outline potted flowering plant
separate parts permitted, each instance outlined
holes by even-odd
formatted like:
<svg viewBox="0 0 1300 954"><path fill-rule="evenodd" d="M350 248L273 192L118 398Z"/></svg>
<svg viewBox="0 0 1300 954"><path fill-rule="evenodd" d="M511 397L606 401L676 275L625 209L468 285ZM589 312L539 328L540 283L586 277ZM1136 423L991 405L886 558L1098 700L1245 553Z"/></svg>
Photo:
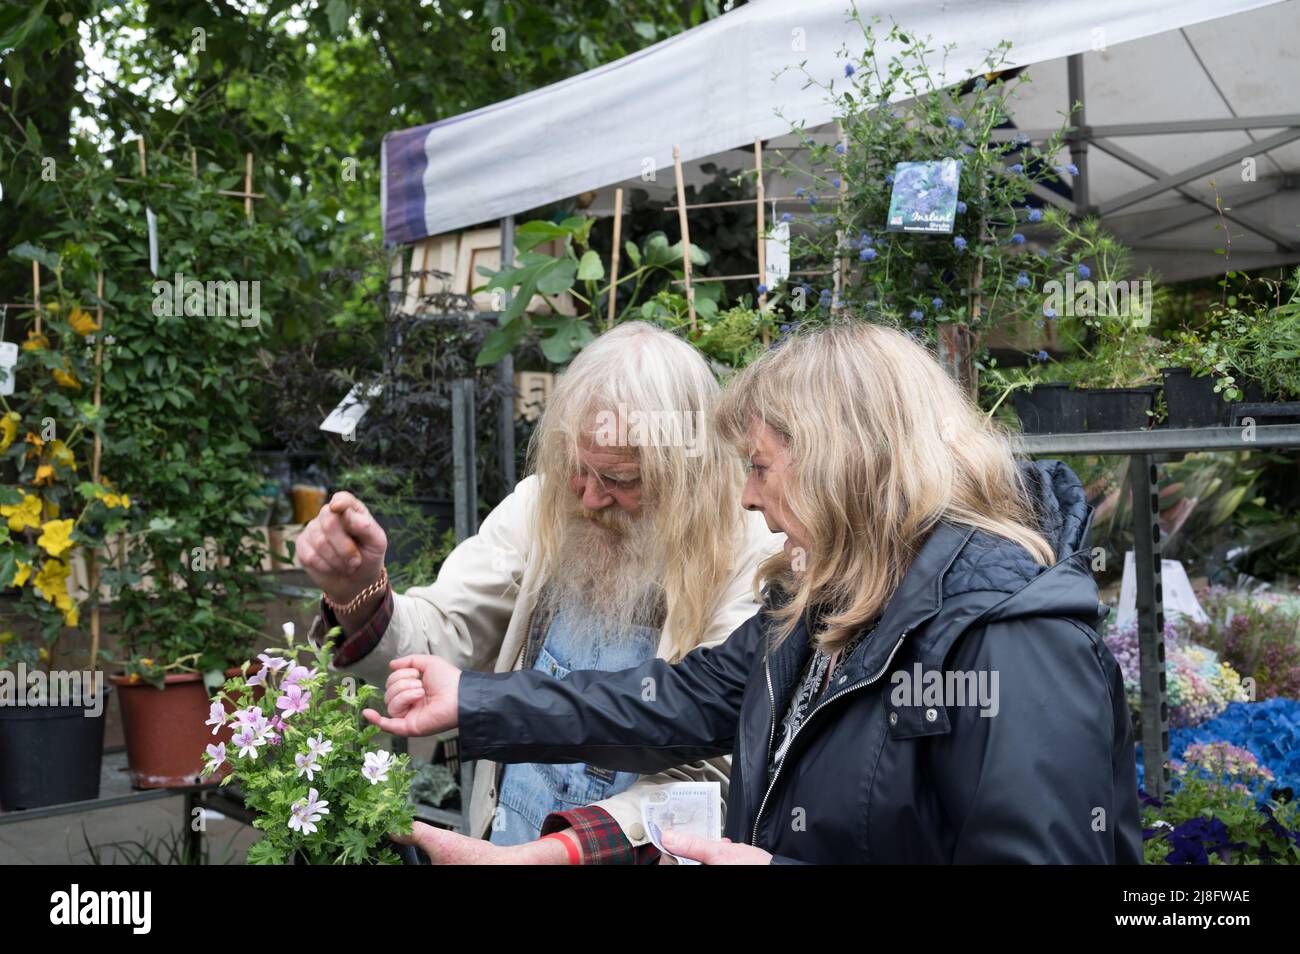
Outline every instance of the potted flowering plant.
<svg viewBox="0 0 1300 954"><path fill-rule="evenodd" d="M213 734L229 732L229 741L218 741L207 746L205 774L211 776L229 770L221 785L238 784L246 804L258 814L252 825L265 833L248 851L249 864L397 864L404 859L387 834L411 834L413 819L410 792L412 773L407 755L395 755L373 743L379 729L365 722L360 712L380 691L329 669L330 649L295 643L293 623L284 624L286 645L260 655L261 669L229 679L207 718ZM326 642L338 636L335 628Z"/></svg>
<svg viewBox="0 0 1300 954"><path fill-rule="evenodd" d="M67 674L68 654L60 645L80 628L82 602L98 597L76 586L81 574L74 571L105 537L125 524L131 500L104 481L91 481L91 449L96 435L102 436L102 416L90 397L96 321L89 306L71 290L93 280L84 254L72 246L62 255L23 245L14 254L41 262L55 279L18 354L11 395L0 397L0 585L17 591L10 603L12 624L0 632L0 667L13 677L0 686L0 801L7 810L93 798L98 794L102 749L104 688L92 657L86 670Z"/></svg>

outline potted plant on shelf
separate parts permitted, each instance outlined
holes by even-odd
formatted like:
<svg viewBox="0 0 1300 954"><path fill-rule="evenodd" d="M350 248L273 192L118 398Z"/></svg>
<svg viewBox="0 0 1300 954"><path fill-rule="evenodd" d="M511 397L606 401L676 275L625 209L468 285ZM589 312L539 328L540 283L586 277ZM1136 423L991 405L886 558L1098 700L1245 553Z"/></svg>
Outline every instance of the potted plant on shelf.
<svg viewBox="0 0 1300 954"><path fill-rule="evenodd" d="M1233 419L1251 417L1262 423L1292 423L1300 421L1300 268L1296 268L1287 282L1267 282L1276 295L1274 303L1259 306L1241 334L1241 364L1248 378L1264 392L1258 396L1250 394L1248 387L1242 406L1233 408ZM1272 406L1261 403L1265 394L1277 403Z"/></svg>
<svg viewBox="0 0 1300 954"><path fill-rule="evenodd" d="M396 755L377 744L378 728L365 722L360 712L380 696L378 689L331 670L329 642L340 632L333 630L322 648L295 643L293 623L284 626L285 646L269 650L260 671L249 676L246 671L228 680L208 715L207 724L228 733L229 740L207 744L205 774L211 777L230 766L222 785L238 785L245 803L257 814L252 824L265 835L248 849L249 864L398 864L411 856L390 840L388 834L411 834L414 813L410 798L412 774L407 754Z"/></svg>
<svg viewBox="0 0 1300 954"><path fill-rule="evenodd" d="M1046 351L1040 351L1037 355L1030 357L1025 367L1002 369L993 361L982 371L980 385L985 394L992 395L987 415L993 418L1007 399L1011 399L1023 433L1030 434L1078 433L1084 431L1086 416L1086 391L1073 382L1053 379L1060 376L1048 370L1050 358Z"/></svg>
<svg viewBox="0 0 1300 954"><path fill-rule="evenodd" d="M1084 390L1087 431L1142 429L1152 423L1159 378L1160 344L1150 333L1154 313L1162 307L1166 292L1158 287L1149 271L1140 278L1132 278L1131 251L1103 229L1095 218L1074 222L1058 209L1044 214L1045 228L1055 236L1052 247L1039 255L1054 264L1057 276L1045 284L1044 319L1056 322L1067 351L1075 351L1075 357L1054 364L1052 376Z"/></svg>
<svg viewBox="0 0 1300 954"><path fill-rule="evenodd" d="M0 807L8 810L95 798L98 794L107 690L98 668L99 652L75 640L84 627L82 604L98 595L86 592L85 561L105 535L123 526L131 500L92 478L92 449L103 422L92 400L95 318L70 289L94 277L74 250L65 258L25 245L19 255L39 261L53 273L55 286L19 350L12 396L0 396L0 466L5 474L0 489L0 584L15 591L0 643Z"/></svg>

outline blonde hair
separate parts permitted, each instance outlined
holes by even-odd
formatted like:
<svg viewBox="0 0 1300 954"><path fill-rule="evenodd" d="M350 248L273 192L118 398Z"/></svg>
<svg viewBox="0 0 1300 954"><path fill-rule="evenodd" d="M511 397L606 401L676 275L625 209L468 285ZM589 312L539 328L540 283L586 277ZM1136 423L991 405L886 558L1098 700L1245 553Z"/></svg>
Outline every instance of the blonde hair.
<svg viewBox="0 0 1300 954"><path fill-rule="evenodd" d="M542 581L558 564L565 513L574 507L570 478L580 465L579 442L584 435L592 439L600 429L599 419L629 411L683 420L695 429L693 447L672 439L638 443L643 505L649 506L649 530L644 545L651 548L649 565L662 567L662 584L666 610L665 628L671 632L670 659L680 659L703 640L709 623L721 603L741 541L743 511L739 503L745 473L731 446L713 435L713 414L722 391L701 354L674 335L642 322L624 322L583 349L557 381L529 448L531 468L542 477L537 532L543 560Z"/></svg>
<svg viewBox="0 0 1300 954"><path fill-rule="evenodd" d="M972 526L1022 545L1043 566L1054 562L1053 550L1041 533L1006 439L963 394L924 347L904 333L857 319L798 335L760 357L731 382L716 414L719 436L752 453L751 427L765 423L783 440L792 462L785 489L788 512L802 523L812 544L803 574L794 574L789 554L777 553L759 565L754 587L774 580L792 597L772 612L779 622L777 642L788 636L807 607L817 605L825 610L817 643L827 651L839 648L864 625L877 617L899 584L928 533L942 520Z"/></svg>

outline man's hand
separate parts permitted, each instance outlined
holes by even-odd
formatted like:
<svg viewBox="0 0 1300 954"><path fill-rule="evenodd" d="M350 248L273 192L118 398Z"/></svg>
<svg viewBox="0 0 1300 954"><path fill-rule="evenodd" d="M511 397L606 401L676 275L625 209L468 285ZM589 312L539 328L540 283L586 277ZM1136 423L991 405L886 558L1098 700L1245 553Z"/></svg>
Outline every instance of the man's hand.
<svg viewBox="0 0 1300 954"><path fill-rule="evenodd" d="M705 865L769 865L773 855L755 846L734 843L728 838L717 840L700 838L665 829L661 836L663 847L673 855L681 858L698 861ZM665 858L663 863L672 863Z"/></svg>
<svg viewBox="0 0 1300 954"><path fill-rule="evenodd" d="M373 724L385 731L400 736L428 736L454 728L458 725L458 688L461 671L441 658L429 655L411 655L392 660L389 665L392 671L386 684L385 705L390 717L382 717L375 709L365 709L362 714Z"/></svg>
<svg viewBox="0 0 1300 954"><path fill-rule="evenodd" d="M386 534L364 505L350 493L338 492L310 523L306 525L296 542L296 551L304 568L317 586L336 603L346 604L380 577L387 548Z"/></svg>
<svg viewBox="0 0 1300 954"><path fill-rule="evenodd" d="M432 864L465 865L516 864L568 864L568 854L562 845L556 844L554 839L539 840L516 846L496 846L487 841L436 828L417 821L410 836L390 835L393 840L402 844L413 844L425 852Z"/></svg>

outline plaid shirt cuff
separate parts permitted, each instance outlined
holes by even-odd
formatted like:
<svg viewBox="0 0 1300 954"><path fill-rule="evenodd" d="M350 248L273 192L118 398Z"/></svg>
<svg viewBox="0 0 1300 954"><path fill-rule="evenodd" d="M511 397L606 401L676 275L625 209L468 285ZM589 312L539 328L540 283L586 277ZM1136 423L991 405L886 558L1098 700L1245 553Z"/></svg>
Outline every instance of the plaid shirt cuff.
<svg viewBox="0 0 1300 954"><path fill-rule="evenodd" d="M333 661L336 668L343 668L353 665L367 655L379 644L391 621L394 611L394 600L392 587L386 587L383 601L373 614L363 624L350 634L345 633L343 641L335 647ZM340 625L334 613L322 599L320 605L320 611L326 631Z"/></svg>
<svg viewBox="0 0 1300 954"><path fill-rule="evenodd" d="M545 835L568 829L576 835L582 850L583 864L603 865L655 864L661 853L650 843L634 847L610 814L596 806L585 806L574 810L553 813L547 816L541 828L541 834Z"/></svg>

